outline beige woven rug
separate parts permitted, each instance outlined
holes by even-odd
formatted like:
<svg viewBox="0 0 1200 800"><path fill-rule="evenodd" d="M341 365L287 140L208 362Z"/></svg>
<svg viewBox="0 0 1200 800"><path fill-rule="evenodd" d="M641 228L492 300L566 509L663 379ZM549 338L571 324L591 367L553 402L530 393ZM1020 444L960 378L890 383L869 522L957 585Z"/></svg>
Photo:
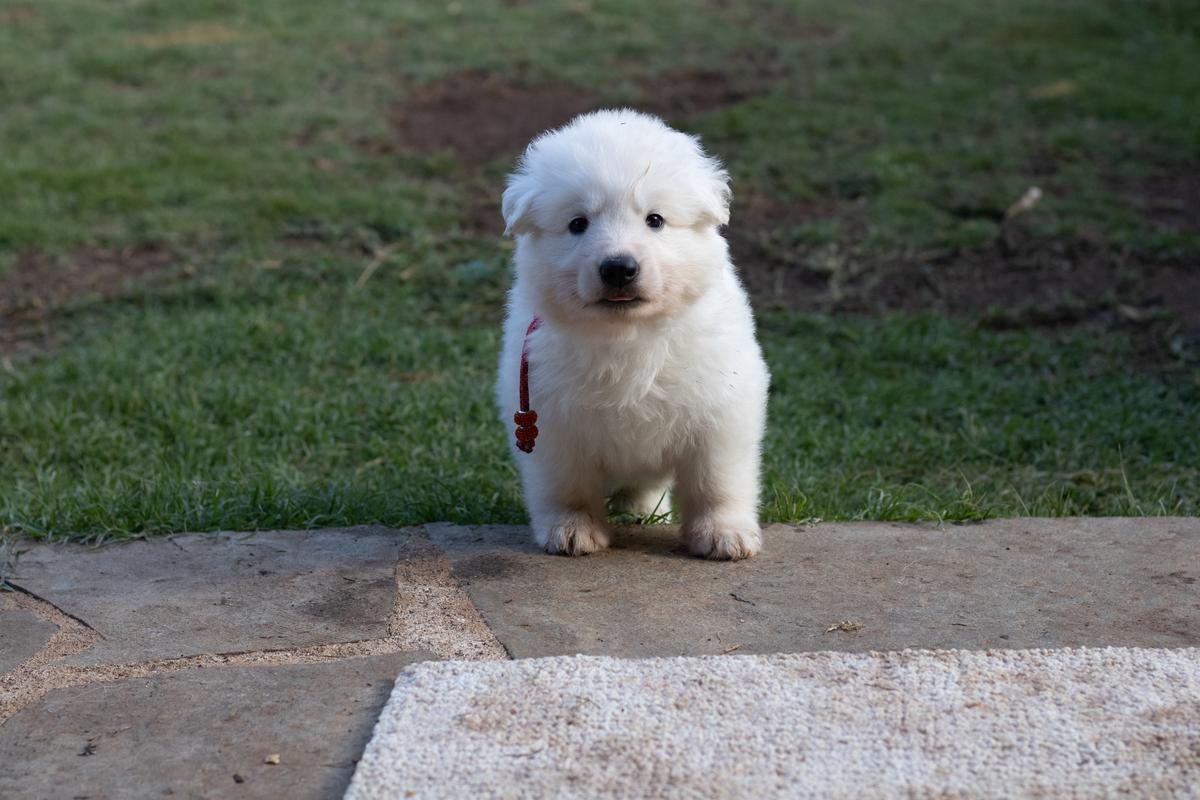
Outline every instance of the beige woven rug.
<svg viewBox="0 0 1200 800"><path fill-rule="evenodd" d="M911 651L863 654L835 653L628 660L593 657L568 657L502 662L425 662L402 672L346 795L353 800L490 797L837 798L898 797L1200 797L1200 648L1178 650L1103 648L1013 651Z"/></svg>

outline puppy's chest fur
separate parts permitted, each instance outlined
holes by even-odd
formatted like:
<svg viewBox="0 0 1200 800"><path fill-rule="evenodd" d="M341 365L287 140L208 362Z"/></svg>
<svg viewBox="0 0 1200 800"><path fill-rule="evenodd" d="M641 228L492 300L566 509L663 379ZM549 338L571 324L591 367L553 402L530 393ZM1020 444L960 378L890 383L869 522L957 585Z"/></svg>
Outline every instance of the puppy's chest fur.
<svg viewBox="0 0 1200 800"><path fill-rule="evenodd" d="M530 393L544 435L582 455L620 471L660 470L683 452L709 416L709 404L719 401L720 364L705 363L703 348L698 349L694 341L686 348L672 336L646 336L619 342L578 340L547 331L530 346Z"/></svg>

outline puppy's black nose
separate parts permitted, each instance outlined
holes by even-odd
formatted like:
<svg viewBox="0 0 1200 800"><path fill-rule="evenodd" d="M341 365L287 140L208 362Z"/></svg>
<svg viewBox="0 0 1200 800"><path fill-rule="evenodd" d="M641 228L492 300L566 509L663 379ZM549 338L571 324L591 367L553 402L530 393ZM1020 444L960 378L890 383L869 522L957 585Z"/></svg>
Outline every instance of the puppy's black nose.
<svg viewBox="0 0 1200 800"><path fill-rule="evenodd" d="M599 273L602 283L609 288L618 289L626 287L636 279L639 269L637 262L629 255L608 256L599 266Z"/></svg>

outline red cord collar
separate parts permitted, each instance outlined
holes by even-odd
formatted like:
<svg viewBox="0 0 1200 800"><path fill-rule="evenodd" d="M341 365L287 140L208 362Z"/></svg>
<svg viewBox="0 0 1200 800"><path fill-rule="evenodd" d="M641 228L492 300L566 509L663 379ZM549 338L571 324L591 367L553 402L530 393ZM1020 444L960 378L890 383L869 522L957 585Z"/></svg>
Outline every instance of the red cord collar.
<svg viewBox="0 0 1200 800"><path fill-rule="evenodd" d="M534 316L526 331L521 354L520 367L519 393L520 397L520 410L514 415L516 444L517 448L524 452L529 453L533 451L538 432L536 425L537 413L529 408L529 398L528 375L529 370L528 355L529 336L541 325L540 317Z"/></svg>

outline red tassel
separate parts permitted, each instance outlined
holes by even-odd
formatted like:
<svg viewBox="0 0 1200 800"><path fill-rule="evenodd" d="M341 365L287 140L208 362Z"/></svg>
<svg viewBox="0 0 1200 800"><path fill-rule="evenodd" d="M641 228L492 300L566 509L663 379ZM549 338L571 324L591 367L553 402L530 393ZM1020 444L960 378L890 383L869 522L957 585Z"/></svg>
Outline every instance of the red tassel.
<svg viewBox="0 0 1200 800"><path fill-rule="evenodd" d="M529 408L529 399L528 376L529 367L528 360L528 337L541 325L541 320L535 316L528 327L523 345L520 364L520 377L519 388L520 410L514 415L516 444L518 449L527 453L532 453L535 445L535 441L539 431L535 424L537 420L537 413Z"/></svg>

